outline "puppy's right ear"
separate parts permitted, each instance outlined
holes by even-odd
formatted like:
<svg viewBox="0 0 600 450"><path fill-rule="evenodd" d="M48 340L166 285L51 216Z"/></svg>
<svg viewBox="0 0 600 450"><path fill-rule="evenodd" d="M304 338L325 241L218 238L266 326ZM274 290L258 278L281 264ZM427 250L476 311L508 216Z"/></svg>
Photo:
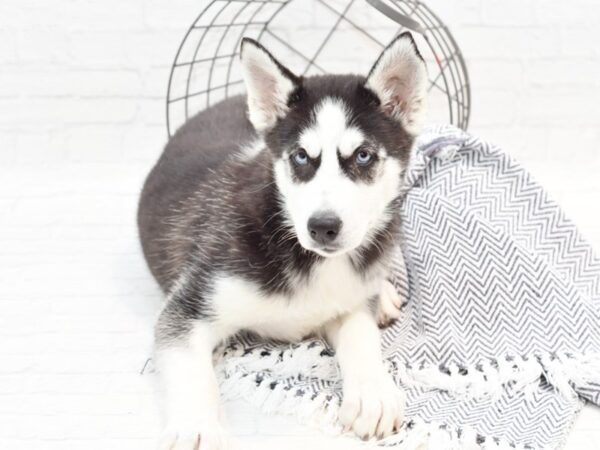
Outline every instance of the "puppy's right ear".
<svg viewBox="0 0 600 450"><path fill-rule="evenodd" d="M401 34L386 47L373 66L367 78L366 87L373 91L381 101L383 111L392 118L399 121L409 132L416 134L420 127L426 108L428 78L426 66L413 38L409 31Z"/></svg>
<svg viewBox="0 0 600 450"><path fill-rule="evenodd" d="M264 47L254 40L245 37L241 44L241 59L242 73L247 89L248 113L250 121L258 132L262 132L275 125L277 119L284 116L288 110L288 101L290 96L300 85L300 79L275 59Z"/></svg>

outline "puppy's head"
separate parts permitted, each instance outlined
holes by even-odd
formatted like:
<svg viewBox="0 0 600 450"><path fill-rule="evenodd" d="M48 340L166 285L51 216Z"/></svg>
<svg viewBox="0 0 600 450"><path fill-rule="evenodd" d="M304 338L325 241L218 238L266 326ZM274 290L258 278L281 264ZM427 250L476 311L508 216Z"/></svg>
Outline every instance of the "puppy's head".
<svg viewBox="0 0 600 450"><path fill-rule="evenodd" d="M425 103L427 78L425 65L410 34L404 33L394 40L381 54L366 77L350 75L332 75L303 78L296 76L275 59L264 47L250 39L243 39L241 54L243 74L247 89L249 119L258 132L263 135L268 148L273 154L275 179L287 217L291 223L302 246L323 256L339 255L367 245L391 222L393 213L391 206L400 193L402 176Z"/></svg>

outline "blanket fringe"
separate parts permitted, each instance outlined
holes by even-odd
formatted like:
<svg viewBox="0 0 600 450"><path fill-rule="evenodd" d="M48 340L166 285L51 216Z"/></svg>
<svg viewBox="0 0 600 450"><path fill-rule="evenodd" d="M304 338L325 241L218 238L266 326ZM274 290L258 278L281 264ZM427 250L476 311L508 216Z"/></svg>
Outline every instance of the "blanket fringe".
<svg viewBox="0 0 600 450"><path fill-rule="evenodd" d="M577 355L566 352L548 354L541 354L527 357L509 354L501 358L488 359L476 364L465 366L454 364L436 366L426 365L417 369L409 367L398 366L397 375L404 385L444 390L456 396L471 398L480 398L488 396L498 396L507 390L511 392L523 392L527 395L533 394L542 377L562 395L569 398L577 396L576 388L600 381L600 353L592 353Z"/></svg>
<svg viewBox="0 0 600 450"><path fill-rule="evenodd" d="M451 393L456 396L462 396L470 398L477 398L500 395L508 388L513 391L523 390L537 381L543 373L542 365L534 358L521 357L514 355L507 355L503 358L485 360L469 366L460 366L454 363L437 366L426 365L417 369L399 366L398 375L404 384L411 386L440 389Z"/></svg>
<svg viewBox="0 0 600 450"><path fill-rule="evenodd" d="M451 427L440 423L424 421L414 417L396 434L377 443L382 446L401 446L402 450L497 450L526 450L532 448L525 445L512 443L505 439L485 437L477 433L472 427Z"/></svg>
<svg viewBox="0 0 600 450"><path fill-rule="evenodd" d="M325 393L320 393L310 398L299 388L290 388L275 377L271 377L263 374L252 374L236 373L220 377L222 395L228 399L242 398L257 406L267 414L282 414L295 416L300 422L315 426L329 434L341 434L342 428L337 419L338 404L333 395Z"/></svg>
<svg viewBox="0 0 600 450"><path fill-rule="evenodd" d="M547 381L560 393L566 397L577 397L577 389L584 388L588 385L600 383L600 353L591 353L575 355L567 352L550 354L546 354L539 357L540 364L543 368L543 374Z"/></svg>
<svg viewBox="0 0 600 450"><path fill-rule="evenodd" d="M273 389L274 378L262 375L258 387L256 383L256 375L237 374L224 379L221 389L227 398L243 398L259 407L262 411L268 414L276 413L294 416L301 422L319 429L330 435L343 435L343 430L338 421L339 399L326 394L320 394L313 398L297 394L296 389L286 390L284 386L277 385ZM372 443L382 447L399 446L404 450L492 450L526 450L531 448L524 445L515 444L503 439L483 437L470 427L453 427L443 424L424 421L418 418L411 418L395 435ZM352 436L352 432L345 435Z"/></svg>
<svg viewBox="0 0 600 450"><path fill-rule="evenodd" d="M218 358L217 368L224 395L228 398L244 398L270 414L275 413L293 415L302 422L319 428L329 434L342 434L342 428L337 419L340 401L339 370L333 355L321 341L315 340L304 344L272 348L258 347L252 350L227 348ZM575 355L564 352L527 357L508 355L498 359L490 359L464 368L452 363L447 366L423 366L416 369L399 364L390 364L390 371L402 384L446 390L454 395L472 397L499 395L506 389L533 393L543 377L564 396L574 396L576 388L597 381L600 373L600 354ZM530 448L500 439L478 435L476 431L467 427L458 428L443 424L426 422L416 417L408 421L398 433L376 444L384 446L402 445L403 450L466 449L525 449ZM311 395L309 390L301 386L313 386L321 382L322 392Z"/></svg>

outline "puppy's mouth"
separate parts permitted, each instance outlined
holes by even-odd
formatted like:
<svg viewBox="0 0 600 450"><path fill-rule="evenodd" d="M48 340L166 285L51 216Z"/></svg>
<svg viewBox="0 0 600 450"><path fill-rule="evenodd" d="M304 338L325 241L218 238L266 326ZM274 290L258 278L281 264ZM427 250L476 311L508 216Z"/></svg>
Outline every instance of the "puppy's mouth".
<svg viewBox="0 0 600 450"><path fill-rule="evenodd" d="M321 252L327 255L333 255L339 252L341 250L337 247L333 246L329 247L324 247L319 249Z"/></svg>
<svg viewBox="0 0 600 450"><path fill-rule="evenodd" d="M323 247L314 247L309 249L319 255L323 257L333 257L341 255L346 253L350 250L341 246L327 246Z"/></svg>
<svg viewBox="0 0 600 450"><path fill-rule="evenodd" d="M321 244L310 238L307 233L297 233L296 235L300 244L304 250L314 253L322 257L327 258L335 257L351 253L354 250L361 245L352 245L347 238L341 237L333 242L323 243Z"/></svg>
<svg viewBox="0 0 600 450"><path fill-rule="evenodd" d="M327 258L335 257L349 254L358 248L361 244L356 245L346 239L339 238L341 239L328 243L318 243L311 239L306 235L298 235L300 245L306 250L314 253L322 257Z"/></svg>

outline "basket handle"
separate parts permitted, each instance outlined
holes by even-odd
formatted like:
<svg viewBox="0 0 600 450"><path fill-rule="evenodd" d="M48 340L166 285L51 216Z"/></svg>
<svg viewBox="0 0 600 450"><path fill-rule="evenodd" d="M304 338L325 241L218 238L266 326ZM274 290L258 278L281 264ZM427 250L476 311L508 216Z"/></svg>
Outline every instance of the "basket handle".
<svg viewBox="0 0 600 450"><path fill-rule="evenodd" d="M375 8L380 12L403 27L420 34L426 33L420 23L394 9L387 4L382 0L366 0L369 4Z"/></svg>

